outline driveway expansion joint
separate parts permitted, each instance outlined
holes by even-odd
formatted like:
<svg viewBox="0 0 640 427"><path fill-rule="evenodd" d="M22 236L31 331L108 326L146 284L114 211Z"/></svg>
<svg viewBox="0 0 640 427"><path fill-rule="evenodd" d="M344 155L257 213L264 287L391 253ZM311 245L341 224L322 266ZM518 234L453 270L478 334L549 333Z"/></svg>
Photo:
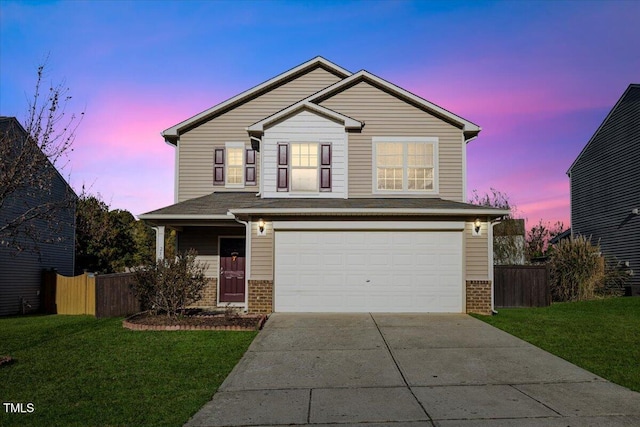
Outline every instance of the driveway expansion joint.
<svg viewBox="0 0 640 427"><path fill-rule="evenodd" d="M431 416L424 406L422 402L418 399L400 367L396 358L379 326L374 317L372 313L369 313L373 322L385 345L393 361L405 384L409 391L424 413L429 421L433 421Z"/></svg>
<svg viewBox="0 0 640 427"><path fill-rule="evenodd" d="M538 399L532 395L524 392L525 391L518 389L515 385L511 385L509 386L518 392L521 393L530 399L531 399L542 405L558 415L558 416L562 417L564 415L562 414L552 407L551 407Z"/></svg>

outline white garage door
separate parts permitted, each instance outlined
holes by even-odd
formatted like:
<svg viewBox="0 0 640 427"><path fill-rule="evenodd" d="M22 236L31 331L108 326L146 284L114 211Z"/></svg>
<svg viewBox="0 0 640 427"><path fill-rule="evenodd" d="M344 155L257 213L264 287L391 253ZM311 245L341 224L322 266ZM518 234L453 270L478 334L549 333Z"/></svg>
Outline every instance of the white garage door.
<svg viewBox="0 0 640 427"><path fill-rule="evenodd" d="M275 231L275 311L280 312L453 312L458 313L463 311L462 276L462 232L448 231Z"/></svg>

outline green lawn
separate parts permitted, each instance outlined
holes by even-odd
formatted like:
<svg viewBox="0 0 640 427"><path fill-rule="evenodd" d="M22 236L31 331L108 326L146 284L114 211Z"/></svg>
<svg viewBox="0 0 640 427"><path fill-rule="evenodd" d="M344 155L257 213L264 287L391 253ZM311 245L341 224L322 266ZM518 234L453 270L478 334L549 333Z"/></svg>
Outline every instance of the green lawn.
<svg viewBox="0 0 640 427"><path fill-rule="evenodd" d="M6 414L4 406L0 406L0 425L61 426L180 426L210 399L224 379L242 356L255 336L256 332L204 331L146 332L125 330L121 325L122 319L97 319L87 316L58 316L0 318L0 355L10 355L16 360L13 364L0 366L0 402L34 403L35 411L29 414Z"/></svg>
<svg viewBox="0 0 640 427"><path fill-rule="evenodd" d="M640 392L640 298L625 298L621 297L584 302L556 303L549 307L539 308L500 309L497 316L474 316L484 321L508 332L611 381Z"/></svg>

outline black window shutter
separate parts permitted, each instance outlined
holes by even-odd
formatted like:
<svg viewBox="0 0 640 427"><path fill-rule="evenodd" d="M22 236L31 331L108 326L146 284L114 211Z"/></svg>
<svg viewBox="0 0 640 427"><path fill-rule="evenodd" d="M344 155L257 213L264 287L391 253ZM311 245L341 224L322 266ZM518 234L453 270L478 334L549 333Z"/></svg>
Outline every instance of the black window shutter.
<svg viewBox="0 0 640 427"><path fill-rule="evenodd" d="M213 185L225 185L224 166L225 162L224 158L225 152L224 148L216 148L214 151L213 181Z"/></svg>
<svg viewBox="0 0 640 427"><path fill-rule="evenodd" d="M252 149L247 149L245 156L245 185L256 185L256 151Z"/></svg>
<svg viewBox="0 0 640 427"><path fill-rule="evenodd" d="M320 180L320 191L331 191L331 152L331 144L321 144L321 157Z"/></svg>
<svg viewBox="0 0 640 427"><path fill-rule="evenodd" d="M288 176L288 150L289 146L285 143L280 143L282 144L278 144L278 158L277 181L277 191L288 191L289 187Z"/></svg>

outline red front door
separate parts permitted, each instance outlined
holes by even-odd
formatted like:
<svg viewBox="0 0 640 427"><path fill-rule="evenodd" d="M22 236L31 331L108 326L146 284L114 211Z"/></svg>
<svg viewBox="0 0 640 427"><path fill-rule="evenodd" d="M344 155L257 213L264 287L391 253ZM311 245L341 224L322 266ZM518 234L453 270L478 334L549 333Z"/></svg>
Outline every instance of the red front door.
<svg viewBox="0 0 640 427"><path fill-rule="evenodd" d="M245 238L220 238L220 274L219 278L220 290L220 302L245 302Z"/></svg>

